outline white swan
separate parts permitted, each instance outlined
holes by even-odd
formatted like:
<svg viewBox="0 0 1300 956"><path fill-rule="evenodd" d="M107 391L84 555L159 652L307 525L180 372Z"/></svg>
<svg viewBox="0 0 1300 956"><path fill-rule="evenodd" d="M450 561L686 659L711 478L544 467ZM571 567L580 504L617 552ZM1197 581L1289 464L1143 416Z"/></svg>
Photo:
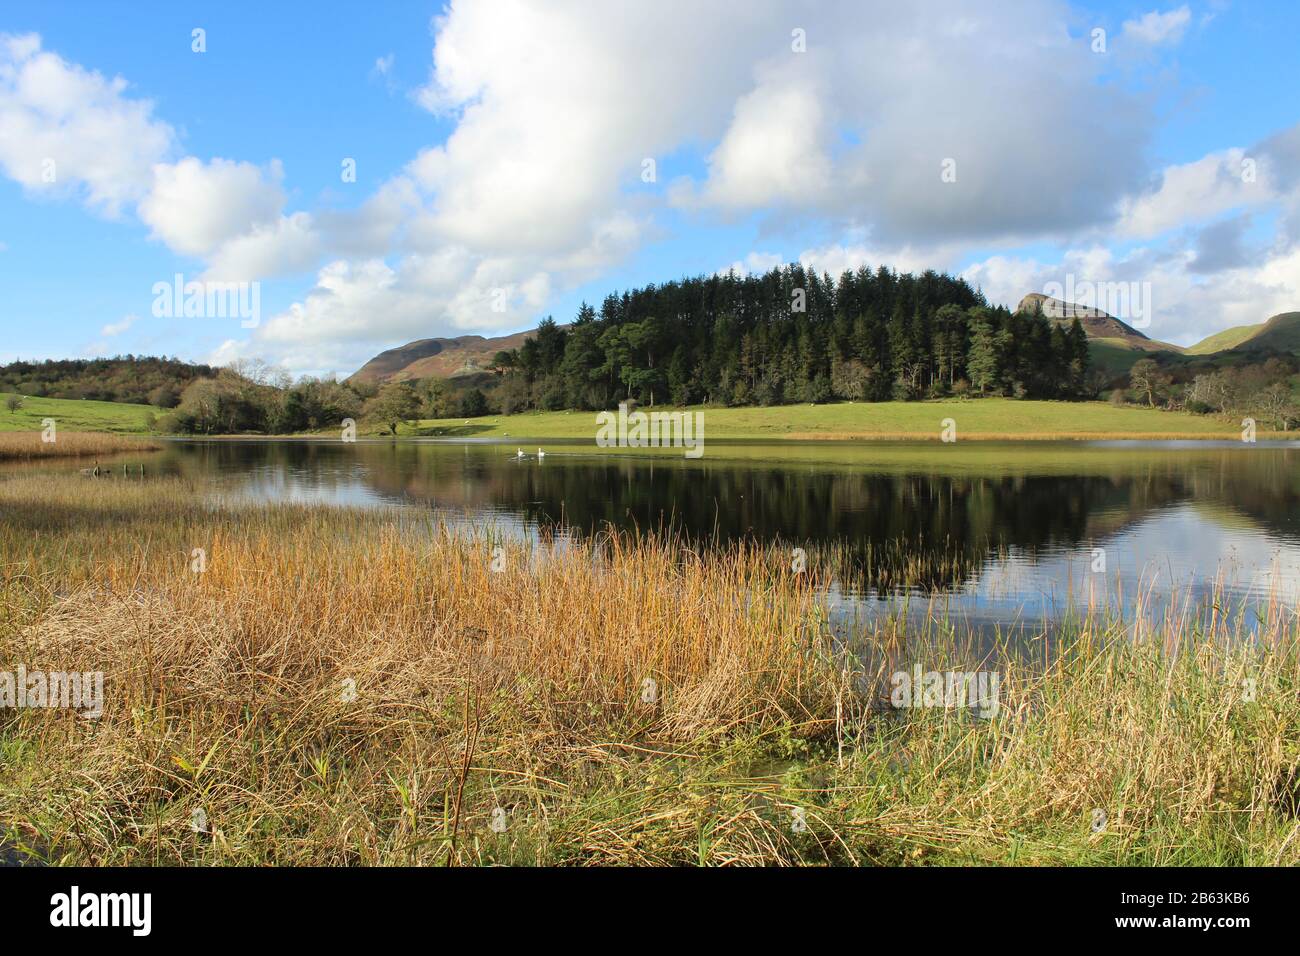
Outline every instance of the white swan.
<svg viewBox="0 0 1300 956"><path fill-rule="evenodd" d="M518 459L522 459L526 457L524 452L520 449L517 448L517 452L516 457Z"/></svg>
<svg viewBox="0 0 1300 956"><path fill-rule="evenodd" d="M540 459L544 458L546 453L539 447L537 451L537 457Z"/></svg>

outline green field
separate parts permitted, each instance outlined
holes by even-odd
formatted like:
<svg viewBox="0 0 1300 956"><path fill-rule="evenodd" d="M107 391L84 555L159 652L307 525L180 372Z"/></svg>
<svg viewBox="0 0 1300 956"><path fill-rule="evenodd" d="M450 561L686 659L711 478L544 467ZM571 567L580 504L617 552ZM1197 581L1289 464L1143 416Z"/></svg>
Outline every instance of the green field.
<svg viewBox="0 0 1300 956"><path fill-rule="evenodd" d="M23 399L23 406L15 411L8 410L6 401L12 393L0 393L0 431L40 431L44 418L53 418L60 430L73 432L148 433L150 417L158 411L150 406L86 400L73 400L31 397Z"/></svg>
<svg viewBox="0 0 1300 956"><path fill-rule="evenodd" d="M938 439L944 418L956 421L958 440L1201 438L1238 438L1239 424L1225 419L1098 402L1027 401L992 398L927 402L853 403L731 408L695 406L687 410L704 413L705 439L745 440L786 439ZM595 438L597 427L594 412L562 411L420 421L399 429L399 435L533 440ZM52 418L66 431L144 434L157 410L145 405L42 398L25 398L22 409L8 411L0 394L0 431L38 431L44 418ZM674 411L662 406L652 411Z"/></svg>
<svg viewBox="0 0 1300 956"><path fill-rule="evenodd" d="M688 410L704 412L705 439L843 439L864 438L939 439L943 420L950 418L956 422L958 440L964 439L1239 438L1240 425L1223 419L1098 402L1064 402L983 399L963 401L901 402L730 408L694 407ZM528 440L595 437L597 429L595 412L529 412L511 416L489 416L473 419L424 420L402 434L415 434ZM654 411L672 411L662 406Z"/></svg>

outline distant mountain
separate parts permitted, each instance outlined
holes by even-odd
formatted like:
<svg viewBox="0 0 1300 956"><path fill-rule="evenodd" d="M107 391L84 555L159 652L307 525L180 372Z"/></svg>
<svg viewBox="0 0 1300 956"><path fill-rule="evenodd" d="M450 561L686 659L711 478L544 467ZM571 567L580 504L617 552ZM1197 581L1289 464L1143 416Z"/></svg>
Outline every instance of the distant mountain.
<svg viewBox="0 0 1300 956"><path fill-rule="evenodd" d="M1256 362L1266 353L1287 353L1300 356L1300 311L1277 314L1261 324L1232 327L1218 332L1189 347L1183 348L1147 339L1148 344L1165 347L1154 350L1131 339L1098 338L1090 340L1090 353L1096 365L1112 375L1126 374L1133 363L1145 353L1160 351L1173 354L1176 361L1200 366Z"/></svg>
<svg viewBox="0 0 1300 956"><path fill-rule="evenodd" d="M1280 352L1300 354L1300 312L1278 313L1261 324L1232 327L1214 334L1183 350L1189 355L1201 356L1231 353L1240 355L1258 352Z"/></svg>
<svg viewBox="0 0 1300 956"><path fill-rule="evenodd" d="M1232 327L1216 333L1185 349L1186 354L1193 355L1208 355L1232 349L1242 344L1264 328L1264 323L1253 325Z"/></svg>
<svg viewBox="0 0 1300 956"><path fill-rule="evenodd" d="M1255 331L1230 350L1237 352L1247 352L1268 351L1300 353L1300 312L1287 312L1272 316L1261 326L1252 327Z"/></svg>
<svg viewBox="0 0 1300 956"><path fill-rule="evenodd" d="M534 331L526 331L498 337L471 335L448 338L422 339L382 352L370 360L351 376L349 381L364 384L382 384L392 381L406 381L432 377L441 378L475 375L486 371L497 352L518 348Z"/></svg>
<svg viewBox="0 0 1300 956"><path fill-rule="evenodd" d="M1183 352L1179 346L1150 338L1121 320L1099 309L1082 306L1038 293L1029 293L1020 300L1016 310L1028 312L1039 310L1050 320L1067 327L1078 317L1087 337L1091 340L1112 346L1147 351L1164 351Z"/></svg>

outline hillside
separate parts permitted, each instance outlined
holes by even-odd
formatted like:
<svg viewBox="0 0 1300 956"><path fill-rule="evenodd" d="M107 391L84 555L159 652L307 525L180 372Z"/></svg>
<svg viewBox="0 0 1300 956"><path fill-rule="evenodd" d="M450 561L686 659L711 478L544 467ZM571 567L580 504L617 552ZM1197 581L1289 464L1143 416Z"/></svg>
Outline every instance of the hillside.
<svg viewBox="0 0 1300 956"><path fill-rule="evenodd" d="M434 338L418 340L383 352L371 359L350 377L349 381L362 384L383 384L390 381L405 381L432 377L448 378L485 372L496 353L520 347L533 329L505 336L491 337L467 335L454 338Z"/></svg>
<svg viewBox="0 0 1300 956"><path fill-rule="evenodd" d="M11 392L35 397L135 404L152 404L163 408L174 406L185 387L196 378L215 376L217 370L207 365L188 362L173 358L128 355L108 358L32 361L19 360L0 366L0 392Z"/></svg>
<svg viewBox="0 0 1300 956"><path fill-rule="evenodd" d="M1229 328L1212 335L1185 349L1185 353L1191 355L1209 355L1238 347L1255 335L1264 328L1265 323Z"/></svg>
<svg viewBox="0 0 1300 956"><path fill-rule="evenodd" d="M1251 335L1231 350L1241 352L1273 351L1280 352L1300 352L1300 312L1288 312L1275 315L1270 318Z"/></svg>
<svg viewBox="0 0 1300 956"><path fill-rule="evenodd" d="M40 432L45 418L54 418L58 429L69 432L147 433L158 410L147 405L114 402L30 397L23 399L22 406L12 411L7 408L5 400L13 394L0 392L0 432L23 431Z"/></svg>
<svg viewBox="0 0 1300 956"><path fill-rule="evenodd" d="M1040 293L1029 293L1020 300L1015 311L1022 312L1041 311L1047 318L1055 323L1068 327L1074 318L1078 318L1089 340L1113 346L1141 351L1163 351L1182 352L1181 347L1150 338L1121 320L1099 309L1085 307L1046 296Z"/></svg>

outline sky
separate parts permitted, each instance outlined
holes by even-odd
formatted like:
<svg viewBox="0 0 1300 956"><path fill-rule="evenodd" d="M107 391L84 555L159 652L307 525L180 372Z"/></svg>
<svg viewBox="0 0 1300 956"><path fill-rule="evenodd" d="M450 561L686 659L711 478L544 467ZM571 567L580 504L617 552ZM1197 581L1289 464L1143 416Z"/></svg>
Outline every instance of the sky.
<svg viewBox="0 0 1300 956"><path fill-rule="evenodd" d="M1294 67L1300 3L1220 0L1175 5L1047 0L892 2L470 0L357 3L0 0L0 361L158 353L217 364L256 357L297 375L350 374L376 352L422 337L518 332L550 314L562 323L611 292L692 275L763 270L794 259L833 275L863 266L960 273L995 303L1013 307L1026 292L1066 290L1178 345L1300 307L1300 75Z"/></svg>

